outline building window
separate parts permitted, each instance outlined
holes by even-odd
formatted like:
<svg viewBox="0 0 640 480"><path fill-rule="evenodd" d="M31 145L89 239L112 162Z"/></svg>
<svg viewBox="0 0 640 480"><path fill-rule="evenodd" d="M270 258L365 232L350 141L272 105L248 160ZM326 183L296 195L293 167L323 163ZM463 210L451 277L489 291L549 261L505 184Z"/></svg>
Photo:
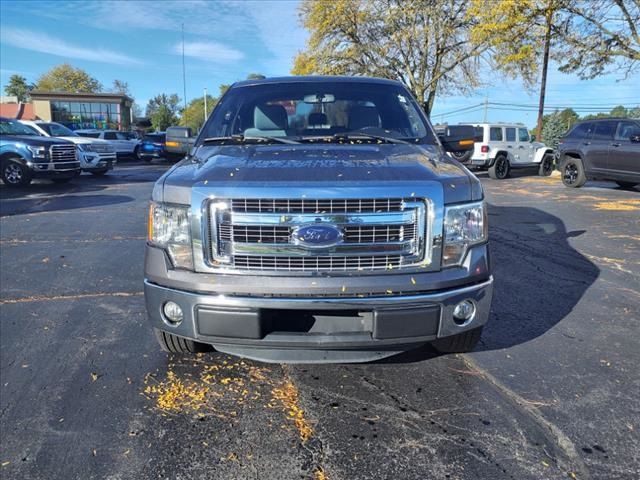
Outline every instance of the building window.
<svg viewBox="0 0 640 480"><path fill-rule="evenodd" d="M79 102L51 101L52 120L63 124L72 129L84 129L88 128L107 129L120 129L121 125L120 105L116 103L90 102L89 101Z"/></svg>

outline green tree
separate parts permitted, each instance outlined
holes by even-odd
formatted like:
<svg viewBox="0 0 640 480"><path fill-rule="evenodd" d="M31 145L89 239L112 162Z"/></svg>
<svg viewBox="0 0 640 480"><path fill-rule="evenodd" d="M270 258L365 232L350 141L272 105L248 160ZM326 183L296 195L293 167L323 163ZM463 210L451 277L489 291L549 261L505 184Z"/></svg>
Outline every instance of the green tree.
<svg viewBox="0 0 640 480"><path fill-rule="evenodd" d="M542 141L549 147L556 148L559 140L567 130L567 128L560 112L557 111L547 116L542 132Z"/></svg>
<svg viewBox="0 0 640 480"><path fill-rule="evenodd" d="M628 109L621 105L619 105L615 107L610 111L610 115L611 117L615 117L628 118Z"/></svg>
<svg viewBox="0 0 640 480"><path fill-rule="evenodd" d="M8 84L4 88L6 95L13 96L17 96L18 102L22 103L26 102L29 98L29 92L35 87L28 84L26 78L20 75L14 74L9 78Z"/></svg>
<svg viewBox="0 0 640 480"><path fill-rule="evenodd" d="M562 121L565 126L566 130L570 129L572 126L580 120L580 116L571 108L567 108L562 110L559 114Z"/></svg>
<svg viewBox="0 0 640 480"><path fill-rule="evenodd" d="M640 107L636 107L629 110L629 118L640 119Z"/></svg>
<svg viewBox="0 0 640 480"><path fill-rule="evenodd" d="M330 2L319 0L304 0L300 6L301 19L310 34L305 50L296 55L292 74L307 74L370 75L400 80L408 86L419 101L424 102L427 113L431 110L436 94L449 95L469 92L479 84L478 59L488 46L487 42L471 42L470 29L478 22L467 14L466 2L458 0L337 0Z"/></svg>
<svg viewBox="0 0 640 480"><path fill-rule="evenodd" d="M80 68L75 68L69 64L65 63L54 67L39 78L36 84L36 90L77 93L98 93L103 89L102 84L96 79Z"/></svg>
<svg viewBox="0 0 640 480"><path fill-rule="evenodd" d="M180 100L177 94L159 94L149 100L146 110L147 117L149 117L154 128L159 131L163 131L170 126L178 124L178 116Z"/></svg>
<svg viewBox="0 0 640 480"><path fill-rule="evenodd" d="M198 132L202 126L205 120L204 113L204 98L196 98L191 101L187 107L182 113L179 125L184 126L191 127L193 132ZM207 118L217 102L217 98L207 95Z"/></svg>
<svg viewBox="0 0 640 480"><path fill-rule="evenodd" d="M247 80L264 79L266 78L265 75L258 73L251 73L247 76Z"/></svg>

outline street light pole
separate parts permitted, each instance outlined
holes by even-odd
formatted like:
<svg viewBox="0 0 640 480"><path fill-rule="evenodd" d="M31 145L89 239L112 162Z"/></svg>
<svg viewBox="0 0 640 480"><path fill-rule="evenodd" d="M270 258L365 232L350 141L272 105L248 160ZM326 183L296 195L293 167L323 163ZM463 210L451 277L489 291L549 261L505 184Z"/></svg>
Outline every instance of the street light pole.
<svg viewBox="0 0 640 480"><path fill-rule="evenodd" d="M204 91L204 120L206 123L207 117L207 89L205 86Z"/></svg>

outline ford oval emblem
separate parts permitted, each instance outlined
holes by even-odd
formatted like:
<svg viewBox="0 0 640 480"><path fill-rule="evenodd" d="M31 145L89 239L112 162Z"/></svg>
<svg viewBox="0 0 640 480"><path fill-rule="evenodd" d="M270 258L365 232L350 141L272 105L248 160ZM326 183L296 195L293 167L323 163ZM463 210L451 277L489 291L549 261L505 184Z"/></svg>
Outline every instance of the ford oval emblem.
<svg viewBox="0 0 640 480"><path fill-rule="evenodd" d="M293 241L296 245L300 245L311 248L325 248L334 246L340 244L342 241L342 232L338 227L328 224L316 223L314 224L304 225L297 228L293 231L292 236Z"/></svg>

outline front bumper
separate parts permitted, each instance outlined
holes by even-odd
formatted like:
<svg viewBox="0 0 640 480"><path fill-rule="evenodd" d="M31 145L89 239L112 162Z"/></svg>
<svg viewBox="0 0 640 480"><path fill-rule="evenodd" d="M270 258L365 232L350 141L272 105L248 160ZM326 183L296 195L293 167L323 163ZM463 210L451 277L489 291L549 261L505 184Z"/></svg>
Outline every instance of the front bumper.
<svg viewBox="0 0 640 480"><path fill-rule="evenodd" d="M432 273L316 278L304 289L294 290L294 285L303 283L300 278L283 278L273 279L228 275L213 275L171 271L173 278L165 277L151 267L164 263L155 248L147 247L145 298L149 318L153 327L186 338L214 345L217 350L263 361L325 362L334 361L368 361L396 354L440 338L457 334L484 325L488 320L492 298L493 280L489 273L487 245L481 245L470 251L464 266ZM471 321L460 326L453 318L453 308L462 300L473 300L477 310ZM166 320L162 312L163 305L169 301L177 303L183 309L184 319L177 326ZM377 291L380 281L389 289L386 293L363 295L365 283L370 292ZM201 283L183 281L189 277L198 278ZM351 295L344 294L346 284ZM405 291L400 290L399 284L405 284Z"/></svg>

